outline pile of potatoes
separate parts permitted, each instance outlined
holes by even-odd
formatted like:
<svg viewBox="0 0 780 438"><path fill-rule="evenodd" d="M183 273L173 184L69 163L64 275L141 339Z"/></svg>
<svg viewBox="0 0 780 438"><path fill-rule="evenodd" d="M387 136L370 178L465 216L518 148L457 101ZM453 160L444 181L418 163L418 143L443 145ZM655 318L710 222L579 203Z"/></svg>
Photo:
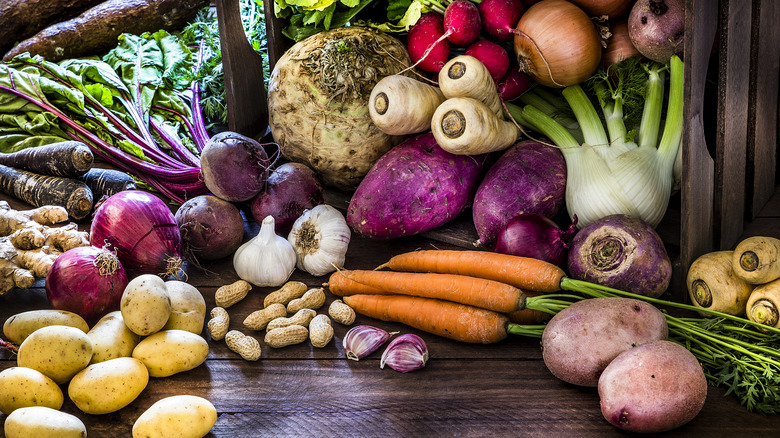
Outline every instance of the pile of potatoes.
<svg viewBox="0 0 780 438"><path fill-rule="evenodd" d="M80 411L92 415L100 415L118 411L135 400L147 386L150 377L166 377L195 368L206 360L209 350L206 340L200 335L205 321L206 305L201 293L193 286L177 280L165 281L155 275L140 275L129 282L122 296L119 310L107 314L90 329L82 317L74 313L57 310L39 310L24 312L10 317L4 324L3 331L6 338L19 345L17 366L0 372L0 411L8 415L5 422L5 434L7 438L36 436L79 437L87 436L85 426L76 416L59 411L65 401L61 385L67 385L68 396ZM132 432L134 438L175 436L202 437L209 432L217 420L216 408L207 400L196 396L183 395L165 398L156 402L136 420Z"/></svg>

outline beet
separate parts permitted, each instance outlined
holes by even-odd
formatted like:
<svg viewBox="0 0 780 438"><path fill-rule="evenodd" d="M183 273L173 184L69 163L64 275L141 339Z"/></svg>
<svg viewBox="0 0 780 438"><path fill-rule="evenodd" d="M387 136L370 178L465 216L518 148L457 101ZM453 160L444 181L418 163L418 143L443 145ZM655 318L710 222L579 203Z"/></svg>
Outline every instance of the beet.
<svg viewBox="0 0 780 438"><path fill-rule="evenodd" d="M638 0L631 9L628 19L628 31L630 39L636 49L644 56L654 61L666 64L674 54L682 57L684 46L685 12L685 2L681 0Z"/></svg>
<svg viewBox="0 0 780 438"><path fill-rule="evenodd" d="M211 195L203 195L191 199L182 204L176 212L175 216L182 238L185 254L196 259L214 260L222 258L234 253L243 241L244 229L244 221L237 207L231 203Z"/></svg>
<svg viewBox="0 0 780 438"><path fill-rule="evenodd" d="M233 132L226 131L215 135L206 144L201 154L201 171L206 187L215 195L224 200L234 202L247 201L259 193L263 188L269 172L270 162L268 155L261 145L255 140Z"/></svg>
<svg viewBox="0 0 780 438"><path fill-rule="evenodd" d="M263 219L271 214L275 220L275 230L277 234L286 236L290 231L295 220L302 215L305 210L310 209L324 202L323 195L323 188L315 172L306 165L299 163L286 163L277 167L269 176L264 189L250 201L249 206L252 216L258 224L262 223Z"/></svg>

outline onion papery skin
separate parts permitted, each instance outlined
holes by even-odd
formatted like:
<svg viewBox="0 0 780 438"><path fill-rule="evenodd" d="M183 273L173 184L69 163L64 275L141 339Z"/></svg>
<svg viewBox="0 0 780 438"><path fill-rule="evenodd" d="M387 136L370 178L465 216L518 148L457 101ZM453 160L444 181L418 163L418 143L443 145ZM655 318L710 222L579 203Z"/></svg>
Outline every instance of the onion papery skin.
<svg viewBox="0 0 780 438"><path fill-rule="evenodd" d="M538 259L554 264L564 269L566 269L569 244L576 231L576 216L572 225L565 230L560 229L556 223L547 217L540 214L529 213L519 215L511 219L499 233L493 248L494 252Z"/></svg>
<svg viewBox="0 0 780 438"><path fill-rule="evenodd" d="M45 288L48 299L53 309L70 311L79 315L91 325L107 313L119 309L121 297L129 281L126 271L116 256L111 251L93 246L85 246L71 249L58 256L46 277Z"/></svg>
<svg viewBox="0 0 780 438"><path fill-rule="evenodd" d="M624 18L612 24L611 29L612 36L607 41L607 45L602 52L602 66L605 70L612 65L620 62L631 57L641 57L642 55L637 48L633 45L628 32L628 28L627 19Z"/></svg>
<svg viewBox="0 0 780 438"><path fill-rule="evenodd" d="M115 194L102 203L95 212L90 230L90 245L101 247L105 246L114 251L125 269L134 275L152 274L164 277L180 274L182 259L182 238L174 215L166 204L158 197L152 194L138 190L129 190Z"/></svg>
<svg viewBox="0 0 780 438"><path fill-rule="evenodd" d="M565 0L543 0L529 8L521 18L515 29L522 33L514 36L514 47L521 70L527 73L538 82L549 87L564 87L581 83L592 75L600 65L602 48L600 35L590 18L582 9Z"/></svg>
<svg viewBox="0 0 780 438"><path fill-rule="evenodd" d="M630 9L634 2L633 0L569 0L573 3L578 6L589 15L595 17L600 17L606 15L610 19L615 19L624 16Z"/></svg>

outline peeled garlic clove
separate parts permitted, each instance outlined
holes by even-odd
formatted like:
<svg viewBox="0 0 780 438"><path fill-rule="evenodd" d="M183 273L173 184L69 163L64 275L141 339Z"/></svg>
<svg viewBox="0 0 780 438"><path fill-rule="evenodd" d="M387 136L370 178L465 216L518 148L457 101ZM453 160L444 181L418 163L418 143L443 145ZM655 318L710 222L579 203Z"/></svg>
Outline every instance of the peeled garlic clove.
<svg viewBox="0 0 780 438"><path fill-rule="evenodd" d="M380 368L384 368L385 364L397 371L404 373L416 370L424 367L429 357L427 347L423 339L414 334L404 334L393 340L383 352L380 363Z"/></svg>
<svg viewBox="0 0 780 438"><path fill-rule="evenodd" d="M369 355L375 351L381 346L393 335L398 332L388 333L387 331L371 326L363 325L359 325L351 328L345 335L343 339L343 345L347 358L353 360L357 361Z"/></svg>

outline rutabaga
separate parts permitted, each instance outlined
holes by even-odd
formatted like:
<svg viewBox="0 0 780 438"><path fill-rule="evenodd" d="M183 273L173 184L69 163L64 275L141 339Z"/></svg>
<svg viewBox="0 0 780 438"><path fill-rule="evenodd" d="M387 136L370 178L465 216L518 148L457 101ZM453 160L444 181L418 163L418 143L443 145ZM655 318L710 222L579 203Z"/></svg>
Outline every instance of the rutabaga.
<svg viewBox="0 0 780 438"><path fill-rule="evenodd" d="M610 214L625 214L640 218L653 227L657 226L665 214L671 192L674 162L681 144L683 125L683 62L675 55L668 66L670 73L670 89L665 123L661 140L657 142L664 98L664 74L667 66L655 63L642 66L627 64L617 69L616 80L605 79L594 84L607 129L581 85L567 86L562 93L578 121L584 141L581 145L569 131L534 105L526 105L521 109L510 107L510 112L520 122L547 136L560 148L566 160L567 168L566 204L569 215L578 217L580 228ZM645 73L636 71L644 67L647 77L645 101L635 142L629 140L624 113L624 99L629 76ZM614 77L611 69L608 77Z"/></svg>

